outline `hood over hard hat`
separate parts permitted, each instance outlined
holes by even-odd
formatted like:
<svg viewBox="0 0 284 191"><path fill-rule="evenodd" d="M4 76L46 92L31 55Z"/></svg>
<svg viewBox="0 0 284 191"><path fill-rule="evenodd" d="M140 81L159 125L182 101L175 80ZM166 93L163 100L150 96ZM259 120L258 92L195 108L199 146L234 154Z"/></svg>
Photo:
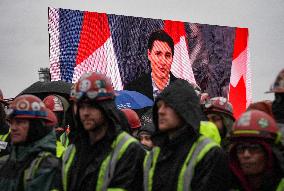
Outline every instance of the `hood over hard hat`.
<svg viewBox="0 0 284 191"><path fill-rule="evenodd" d="M159 131L158 124L158 112L157 103L159 100L163 100L167 105L174 109L177 114L185 121L187 127L192 128L196 133L197 131L198 133L202 114L201 108L199 103L199 99L195 91L193 86L188 82L182 79L178 79L172 83L163 90L156 99L153 108L153 120L156 130Z"/></svg>

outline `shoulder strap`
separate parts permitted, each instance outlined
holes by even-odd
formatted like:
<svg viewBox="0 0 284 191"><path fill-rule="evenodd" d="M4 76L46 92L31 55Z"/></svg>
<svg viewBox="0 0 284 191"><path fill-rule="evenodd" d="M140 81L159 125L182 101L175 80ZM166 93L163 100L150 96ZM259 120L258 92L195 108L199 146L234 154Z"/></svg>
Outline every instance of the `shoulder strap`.
<svg viewBox="0 0 284 191"><path fill-rule="evenodd" d="M158 157L160 152L160 148L159 147L155 147L151 150L153 151L148 152L144 160L144 165L143 163L144 169L143 183L144 185L144 191L150 191L152 190L153 178L154 172L156 165Z"/></svg>
<svg viewBox="0 0 284 191"><path fill-rule="evenodd" d="M74 144L70 144L72 145L69 145L63 154L62 161L62 172L61 176L62 174L63 190L66 191L67 191L68 172L75 156L76 150L76 148Z"/></svg>
<svg viewBox="0 0 284 191"><path fill-rule="evenodd" d="M7 138L10 134L10 128L8 132L8 133L0 135L0 141L6 141Z"/></svg>
<svg viewBox="0 0 284 191"><path fill-rule="evenodd" d="M112 150L111 152L102 163L100 169L97 182L96 190L107 190L107 188L113 177L117 162L118 162L125 152L130 144L137 141L132 137L126 133L122 131L117 137L112 144Z"/></svg>
<svg viewBox="0 0 284 191"><path fill-rule="evenodd" d="M26 188L26 183L31 180L32 180L36 173L38 169L40 164L41 164L42 160L49 156L53 156L52 155L50 152L46 152L44 151L45 152L40 152L37 156L31 163L29 167L30 168L27 168L24 172L24 188Z"/></svg>
<svg viewBox="0 0 284 191"><path fill-rule="evenodd" d="M276 190L277 191L283 191L284 189L284 178L282 178Z"/></svg>
<svg viewBox="0 0 284 191"><path fill-rule="evenodd" d="M189 153L184 163L178 179L178 190L186 191L191 190L190 184L194 175L195 166L199 163L211 148L215 147L219 147L219 145L211 140L211 139L204 137L206 136L201 136L193 145L191 148Z"/></svg>

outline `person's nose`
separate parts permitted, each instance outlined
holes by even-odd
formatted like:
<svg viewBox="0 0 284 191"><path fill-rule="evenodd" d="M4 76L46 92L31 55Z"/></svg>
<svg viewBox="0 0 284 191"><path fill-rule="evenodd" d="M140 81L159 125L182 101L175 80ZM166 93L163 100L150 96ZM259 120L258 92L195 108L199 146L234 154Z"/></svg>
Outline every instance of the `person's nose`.
<svg viewBox="0 0 284 191"><path fill-rule="evenodd" d="M243 154L244 157L250 157L251 155L251 153L248 148L245 148Z"/></svg>
<svg viewBox="0 0 284 191"><path fill-rule="evenodd" d="M165 106L163 105L161 106L160 106L158 110L158 114L160 115L164 114L165 110Z"/></svg>
<svg viewBox="0 0 284 191"><path fill-rule="evenodd" d="M14 131L12 132L17 131L18 127L19 126L15 123L12 123L10 126L11 131Z"/></svg>

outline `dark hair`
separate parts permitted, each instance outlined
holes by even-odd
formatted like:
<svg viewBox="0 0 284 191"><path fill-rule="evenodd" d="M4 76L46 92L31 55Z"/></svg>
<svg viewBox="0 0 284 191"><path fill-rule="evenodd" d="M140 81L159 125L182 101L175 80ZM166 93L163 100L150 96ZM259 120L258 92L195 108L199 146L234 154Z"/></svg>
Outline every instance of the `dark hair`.
<svg viewBox="0 0 284 191"><path fill-rule="evenodd" d="M45 120L39 119L30 119L29 121L30 123L27 138L28 139L24 142L27 143L31 143L39 140L40 139L41 139L51 132L53 129L53 127L51 126L47 126L44 121Z"/></svg>
<svg viewBox="0 0 284 191"><path fill-rule="evenodd" d="M149 38L148 43L148 48L150 51L153 47L154 41L158 40L159 41L165 42L169 45L170 49L171 47L172 55L174 55L174 42L172 38L163 30L160 30L152 32Z"/></svg>

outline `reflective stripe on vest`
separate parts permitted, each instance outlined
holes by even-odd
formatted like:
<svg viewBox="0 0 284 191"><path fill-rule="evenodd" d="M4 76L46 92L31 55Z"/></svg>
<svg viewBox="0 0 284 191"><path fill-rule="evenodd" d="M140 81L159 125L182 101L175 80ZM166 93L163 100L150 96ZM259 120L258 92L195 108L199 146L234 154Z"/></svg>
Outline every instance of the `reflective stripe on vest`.
<svg viewBox="0 0 284 191"><path fill-rule="evenodd" d="M204 136L200 136L196 142L193 145L190 150L182 167L178 180L177 190L191 190L190 185L192 179L194 174L194 169L198 162L202 160L202 159L212 147L219 147L219 145L208 138ZM144 191L151 191L152 189L154 172L160 151L160 147L154 147L152 151L146 155L144 162Z"/></svg>
<svg viewBox="0 0 284 191"><path fill-rule="evenodd" d="M64 147L66 147L70 144L69 143L68 133L65 131L60 137L60 139L59 137L60 141Z"/></svg>
<svg viewBox="0 0 284 191"><path fill-rule="evenodd" d="M284 189L284 178L282 178L276 190L277 191L283 191Z"/></svg>
<svg viewBox="0 0 284 191"><path fill-rule="evenodd" d="M6 141L6 140L10 133L10 128L8 132L8 133L1 135L0 136L0 141Z"/></svg>
<svg viewBox="0 0 284 191"><path fill-rule="evenodd" d="M154 170L156 166L158 157L160 152L160 148L158 147L154 147L151 152L147 153L147 154L144 161L144 174L143 178L144 182L144 190L147 191L151 191L152 189Z"/></svg>
<svg viewBox="0 0 284 191"><path fill-rule="evenodd" d="M190 150L190 151L184 163L179 176L178 183L178 189L176 190L186 191L191 190L191 186L190 186L192 179L194 175L195 166L199 163L208 152L210 149L217 146L218 147L219 145L208 138L201 136L194 144Z"/></svg>
<svg viewBox="0 0 284 191"><path fill-rule="evenodd" d="M116 139L112 144L113 153L112 151L103 162L100 168L98 179L97 183L96 190L107 190L107 188L109 184L113 177L115 168L118 161L122 156L125 152L128 147L131 143L136 142L136 140L125 132L121 132Z"/></svg>
<svg viewBox="0 0 284 191"><path fill-rule="evenodd" d="M24 187L25 189L23 190L26 190L26 183L31 180L34 176L42 160L48 156L51 156L52 154L48 152L42 152L40 153L39 153L35 160L33 160L29 167L29 168L24 171Z"/></svg>
<svg viewBox="0 0 284 191"><path fill-rule="evenodd" d="M73 144L69 145L63 154L62 161L62 174L63 190L66 191L67 191L67 186L68 170L69 170L73 160L75 156L76 150L75 146L76 145Z"/></svg>
<svg viewBox="0 0 284 191"><path fill-rule="evenodd" d="M123 155L127 149L130 144L138 141L126 133L122 131L113 142L111 146L112 150L112 151L103 161L100 167L97 183L96 188L96 190L106 190L109 188L107 188L113 177L116 165L119 160ZM72 145L69 145L67 149L63 155L63 171L62 169L63 185L64 191L67 191L67 182L68 172L69 170L76 153L75 145L71 144ZM119 188L111 188L114 189L118 189L122 190Z"/></svg>
<svg viewBox="0 0 284 191"><path fill-rule="evenodd" d="M57 158L61 158L61 157L63 154L65 150L65 148L60 141L56 141L56 154Z"/></svg>

